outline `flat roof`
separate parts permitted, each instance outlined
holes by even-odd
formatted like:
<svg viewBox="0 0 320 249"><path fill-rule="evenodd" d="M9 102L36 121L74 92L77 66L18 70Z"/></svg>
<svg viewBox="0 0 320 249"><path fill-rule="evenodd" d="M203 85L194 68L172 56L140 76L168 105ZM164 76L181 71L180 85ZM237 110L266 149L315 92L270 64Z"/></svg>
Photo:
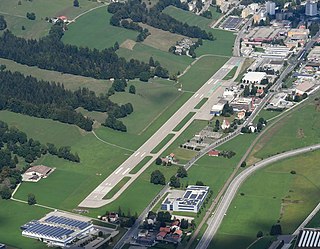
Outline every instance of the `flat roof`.
<svg viewBox="0 0 320 249"><path fill-rule="evenodd" d="M249 72L245 74L243 78L243 80L250 81L254 81L252 82L258 81L258 82L262 80L262 79L266 77L267 74L264 72Z"/></svg>
<svg viewBox="0 0 320 249"><path fill-rule="evenodd" d="M313 87L314 87L315 84L309 81L306 81L296 86L296 89L300 91L306 92L307 91Z"/></svg>

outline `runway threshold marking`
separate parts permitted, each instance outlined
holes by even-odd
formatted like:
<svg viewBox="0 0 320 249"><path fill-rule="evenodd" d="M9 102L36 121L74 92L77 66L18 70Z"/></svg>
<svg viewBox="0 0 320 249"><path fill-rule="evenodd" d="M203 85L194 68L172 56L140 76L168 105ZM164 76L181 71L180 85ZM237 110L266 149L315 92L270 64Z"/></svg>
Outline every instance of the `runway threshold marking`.
<svg viewBox="0 0 320 249"><path fill-rule="evenodd" d="M200 94L197 93L194 98L195 98Z"/></svg>
<svg viewBox="0 0 320 249"><path fill-rule="evenodd" d="M140 157L142 157L147 153L145 152L143 153L142 153Z"/></svg>
<svg viewBox="0 0 320 249"><path fill-rule="evenodd" d="M127 174L130 170L130 168L128 168L121 174L123 175Z"/></svg>
<svg viewBox="0 0 320 249"><path fill-rule="evenodd" d="M135 155L135 157L139 155L140 153L141 152L137 152Z"/></svg>

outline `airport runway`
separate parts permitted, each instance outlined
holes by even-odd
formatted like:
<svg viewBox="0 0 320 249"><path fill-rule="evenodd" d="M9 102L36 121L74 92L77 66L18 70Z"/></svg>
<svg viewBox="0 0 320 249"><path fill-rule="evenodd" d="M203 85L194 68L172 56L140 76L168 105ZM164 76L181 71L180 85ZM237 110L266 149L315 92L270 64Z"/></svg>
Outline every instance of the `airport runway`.
<svg viewBox="0 0 320 249"><path fill-rule="evenodd" d="M123 177L128 176L128 173L147 156L151 155L157 157L150 152L177 126L190 111L193 111L195 106L200 102L202 98L210 98L207 102L211 104L213 98L217 102L221 94L221 85L217 86L233 67L239 65L244 59L240 57L232 57L187 101L168 121L136 151L125 161L110 175L85 198L79 205L80 207L95 208L101 207L111 202L119 196L139 175L138 173L133 176L112 199L104 200L103 198ZM170 141L173 141L184 130L182 129L178 132L176 132L175 137ZM209 105L205 104L201 109L195 111L201 113L203 108L207 109ZM197 114L191 119L191 121L196 118ZM143 171L139 171L140 175Z"/></svg>

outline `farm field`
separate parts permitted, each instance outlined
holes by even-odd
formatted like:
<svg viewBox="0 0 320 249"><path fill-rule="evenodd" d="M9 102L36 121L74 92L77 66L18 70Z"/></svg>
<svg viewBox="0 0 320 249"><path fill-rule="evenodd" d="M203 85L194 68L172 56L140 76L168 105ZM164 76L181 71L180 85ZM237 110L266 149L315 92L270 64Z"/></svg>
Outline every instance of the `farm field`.
<svg viewBox="0 0 320 249"><path fill-rule="evenodd" d="M318 102L314 101L315 96L312 96L300 109L293 112L288 116L284 118L268 130L268 132L264 134L258 142L255 148L251 154L256 158L266 158L266 157L280 152L305 146L318 143L320 142L320 118L319 111Z"/></svg>
<svg viewBox="0 0 320 249"><path fill-rule="evenodd" d="M127 38L135 41L138 34L139 33L135 31L113 26L109 22L112 15L107 11L107 7L101 7L82 16L78 18L76 22L68 25L68 29L63 36L62 41L67 44L70 44L84 47L95 48L100 50L111 47L117 42L120 44L124 42Z"/></svg>
<svg viewBox="0 0 320 249"><path fill-rule="evenodd" d="M265 236L269 234L271 226L279 220L282 227L283 234L288 234L293 232L296 228L314 208L318 204L318 200L312 197L320 195L319 181L317 179L320 170L317 166L317 159L320 155L320 151L316 151L278 162L256 173L247 180L241 187L236 198L233 200L216 237L212 242L210 248L234 248L230 245L236 246L240 249L245 248L255 240L257 232L261 230ZM289 173L294 170L296 174Z"/></svg>
<svg viewBox="0 0 320 249"><path fill-rule="evenodd" d="M16 35L21 36L25 38L39 38L47 34L52 25L45 20L46 17L53 17L63 15L67 16L69 19L73 19L78 15L92 8L97 7L102 5L96 2L92 1L80 1L80 8L73 7L73 0L54 0L56 1L45 0L21 1L21 5L17 5L19 1L6 0L2 0L0 3L0 14L3 15L7 22L8 28L11 31ZM34 12L36 16L36 20L33 21L26 18L26 12ZM24 26L26 30L22 30L22 26Z"/></svg>
<svg viewBox="0 0 320 249"><path fill-rule="evenodd" d="M17 248L36 249L40 249L44 248L44 244L36 240L22 237L21 233L20 226L23 225L33 219L38 219L44 216L45 214L50 212L50 210L35 206L30 206L24 203L21 203L10 200L4 200L0 199L0 239L1 243L5 243L9 248Z"/></svg>

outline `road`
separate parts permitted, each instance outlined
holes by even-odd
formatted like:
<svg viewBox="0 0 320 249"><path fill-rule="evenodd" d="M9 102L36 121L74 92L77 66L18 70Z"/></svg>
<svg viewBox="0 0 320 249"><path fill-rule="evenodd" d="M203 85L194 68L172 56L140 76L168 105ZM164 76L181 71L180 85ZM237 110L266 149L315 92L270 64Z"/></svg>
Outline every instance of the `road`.
<svg viewBox="0 0 320 249"><path fill-rule="evenodd" d="M218 99L219 95L215 92L218 88L217 85L228 73L234 66L242 62L243 58L236 57L232 57L195 93L165 124L136 151L125 161L95 189L79 204L80 207L95 208L101 207L115 200L142 172L141 169L136 175L129 175L131 178L123 187L119 192L114 195L111 199L105 200L103 198L112 188L126 176L127 176L132 169L143 160L143 158L150 155L156 158L162 150L156 154L151 154L151 152L168 134L173 133L172 131L191 110L205 97ZM183 131L185 127L175 134L175 136L168 144L179 136ZM195 118L196 114L190 121L190 122ZM147 163L144 167L145 169L148 165ZM153 159L149 162L152 163Z"/></svg>
<svg viewBox="0 0 320 249"><path fill-rule="evenodd" d="M245 180L249 177L256 171L271 164L284 159L295 156L315 150L320 149L320 144L316 144L318 145L314 145L298 149L290 151L270 157L257 163L253 166L249 167L242 172L236 177L234 179L229 186L221 201L218 206L213 216L209 219L208 223L208 227L198 244L196 249L206 249L209 245L212 239L216 233L224 217L227 213L228 208L240 187Z"/></svg>

